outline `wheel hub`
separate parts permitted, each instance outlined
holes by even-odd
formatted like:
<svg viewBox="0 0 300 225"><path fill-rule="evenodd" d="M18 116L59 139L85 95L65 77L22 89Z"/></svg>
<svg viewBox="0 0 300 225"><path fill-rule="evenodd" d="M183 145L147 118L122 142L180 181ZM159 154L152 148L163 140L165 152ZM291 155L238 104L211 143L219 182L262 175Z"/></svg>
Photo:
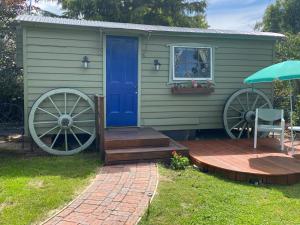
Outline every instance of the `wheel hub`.
<svg viewBox="0 0 300 225"><path fill-rule="evenodd" d="M73 120L71 116L69 115L63 114L65 115L61 115L58 120L58 122L59 126L63 129L68 129L72 126L73 122Z"/></svg>
<svg viewBox="0 0 300 225"><path fill-rule="evenodd" d="M249 111L245 113L244 118L248 123L254 122L255 120L255 112L253 111Z"/></svg>

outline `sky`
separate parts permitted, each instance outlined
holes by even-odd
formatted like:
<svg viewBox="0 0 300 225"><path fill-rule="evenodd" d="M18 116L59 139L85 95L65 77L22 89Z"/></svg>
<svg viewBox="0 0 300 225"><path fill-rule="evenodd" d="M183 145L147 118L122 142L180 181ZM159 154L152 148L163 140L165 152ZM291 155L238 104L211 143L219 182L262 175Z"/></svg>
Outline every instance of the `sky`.
<svg viewBox="0 0 300 225"><path fill-rule="evenodd" d="M221 29L234 30L248 31L253 30L254 26L256 22L261 21L263 16L264 12L268 5L275 2L275 0L207 0L208 5L207 12L207 20L210 27L211 28Z"/></svg>
<svg viewBox="0 0 300 225"><path fill-rule="evenodd" d="M211 28L231 30L249 31L253 30L255 23L261 20L265 10L268 5L275 2L275 0L207 0L208 4L207 11L207 20L210 27ZM55 5L56 0L40 0L38 4L43 9L45 9L53 13L60 15L61 11L56 3Z"/></svg>

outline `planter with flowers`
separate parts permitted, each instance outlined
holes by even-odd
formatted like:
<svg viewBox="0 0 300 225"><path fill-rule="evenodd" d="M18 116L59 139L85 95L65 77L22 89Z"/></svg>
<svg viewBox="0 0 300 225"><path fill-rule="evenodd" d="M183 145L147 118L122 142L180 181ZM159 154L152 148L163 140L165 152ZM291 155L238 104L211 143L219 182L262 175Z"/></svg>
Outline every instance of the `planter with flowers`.
<svg viewBox="0 0 300 225"><path fill-rule="evenodd" d="M172 169L177 170L183 170L187 167L188 167L190 163L189 164L189 159L187 157L183 156L175 151L174 152L173 150L171 159L171 163L170 165Z"/></svg>
<svg viewBox="0 0 300 225"><path fill-rule="evenodd" d="M213 91L214 93L214 83L213 83L210 81L198 82L194 80L192 80L191 83L175 83L171 89L172 94L176 95L185 94L211 94Z"/></svg>

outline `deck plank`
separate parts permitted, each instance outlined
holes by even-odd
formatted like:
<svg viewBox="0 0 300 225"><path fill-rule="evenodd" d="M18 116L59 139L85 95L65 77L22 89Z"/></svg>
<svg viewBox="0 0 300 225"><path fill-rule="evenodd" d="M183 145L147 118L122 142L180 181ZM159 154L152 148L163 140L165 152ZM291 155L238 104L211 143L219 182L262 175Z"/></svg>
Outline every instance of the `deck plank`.
<svg viewBox="0 0 300 225"><path fill-rule="evenodd" d="M226 139L215 139L195 141L183 141L181 143L189 148L189 154L193 162L202 167L204 167L210 171L220 173L232 179L240 181L248 181L254 178L266 183L283 184L292 184L300 181L300 160L286 152L281 152L279 149L279 143L277 139L269 138L259 139L259 144L257 149L253 149L253 140L251 139L234 140ZM286 140L285 145L286 149L289 147L290 143ZM297 153L300 152L300 145L297 148Z"/></svg>
<svg viewBox="0 0 300 225"><path fill-rule="evenodd" d="M111 128L105 130L104 139L104 147L106 150L110 149L131 148L135 148L147 146L150 147L165 147L169 146L170 142L169 137L157 131L152 128L146 128Z"/></svg>

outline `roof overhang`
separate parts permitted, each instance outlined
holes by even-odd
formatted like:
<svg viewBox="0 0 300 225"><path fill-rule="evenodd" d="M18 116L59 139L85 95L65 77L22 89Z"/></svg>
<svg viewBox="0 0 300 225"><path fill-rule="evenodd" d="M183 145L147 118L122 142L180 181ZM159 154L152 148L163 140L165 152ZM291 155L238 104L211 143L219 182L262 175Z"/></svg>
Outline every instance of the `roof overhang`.
<svg viewBox="0 0 300 225"><path fill-rule="evenodd" d="M23 23L31 23L43 25L56 25L67 26L91 28L108 29L114 29L133 31L139 32L158 33L165 33L177 35L196 35L225 37L245 37L261 39L276 39L274 40L285 38L283 34L268 32L244 31L223 30L215 29L201 29L197 28L177 27L166 26L148 25L127 23L107 22L102 21L82 20L53 17L36 16L28 15L21 15L16 18L16 21Z"/></svg>

